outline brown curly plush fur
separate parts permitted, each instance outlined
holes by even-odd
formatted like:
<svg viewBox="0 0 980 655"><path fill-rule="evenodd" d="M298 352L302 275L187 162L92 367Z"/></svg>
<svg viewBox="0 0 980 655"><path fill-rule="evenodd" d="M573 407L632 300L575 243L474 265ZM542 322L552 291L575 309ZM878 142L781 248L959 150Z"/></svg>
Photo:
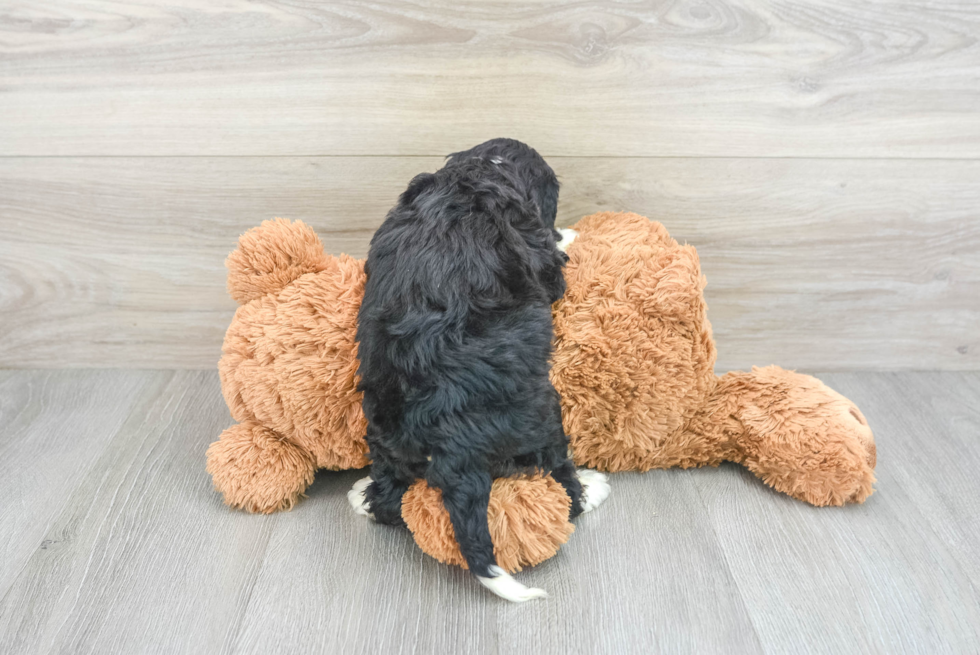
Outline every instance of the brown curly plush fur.
<svg viewBox="0 0 980 655"><path fill-rule="evenodd" d="M601 213L584 218L573 228L580 233L568 251L570 259L565 272L567 288L564 298L556 303L553 311L556 339L552 380L563 399L563 417L577 463L607 471L642 470L695 463L699 455L674 439L714 385L715 350L702 293L705 281L700 272L697 253L692 246L679 246L660 224L634 214Z"/></svg>
<svg viewBox="0 0 980 655"><path fill-rule="evenodd" d="M226 503L257 514L291 509L314 478L315 463L308 453L269 429L248 419L225 430L218 441L209 447L207 471L213 476L214 485L223 491Z"/></svg>
<svg viewBox="0 0 980 655"><path fill-rule="evenodd" d="M328 257L314 231L304 224L276 219L246 233L227 260L229 293L241 303L226 334L219 366L223 394L234 419L243 424L262 426L273 437L290 446L317 468L340 470L367 466L366 423L361 407L361 396L355 389L357 364L356 320L365 280L362 262L346 256ZM249 461L229 459L229 453L238 453L242 432L237 425L223 433L208 450L208 470L230 506L266 513L293 506L313 478L302 466L281 466L279 453L266 449L248 453ZM267 491L279 487L279 495Z"/></svg>
<svg viewBox="0 0 980 655"><path fill-rule="evenodd" d="M773 366L716 377L713 371L716 354L702 291L705 285L696 250L670 238L663 226L636 214L602 213L583 218L574 228L580 233L568 252L570 260L566 270L567 292L554 308L556 343L552 380L562 396L564 422L577 464L610 471L717 465L724 461L740 462L773 488L815 505L841 505L847 502L863 502L872 492L876 454L872 433L858 407L816 379Z"/></svg>
<svg viewBox="0 0 980 655"><path fill-rule="evenodd" d="M714 448L718 458L743 464L768 485L795 498L820 506L863 502L873 491L876 450L872 432L860 410L850 401L815 378L770 366L746 372L732 372L721 377L699 412L688 424L683 438Z"/></svg>
<svg viewBox="0 0 980 655"><path fill-rule="evenodd" d="M816 379L774 367L714 376L715 349L702 292L705 284L694 247L678 245L660 224L629 213L603 213L585 217L574 228L580 234L568 250L567 293L553 308L556 339L552 380L562 396L564 422L577 463L609 471L717 465L723 461L738 461L776 490L818 506L862 502L872 493L876 446L866 421L854 404ZM366 467L365 422L356 388L356 319L365 280L362 261L325 255L315 232L303 223L275 219L247 232L227 261L229 293L241 304L225 338L219 369L226 401L238 425L228 428L208 450L208 471L229 505L257 513L291 508L312 480L315 468L341 469ZM554 480L538 478L495 481L491 502L491 531L500 565L513 571L549 558L574 529L567 519L568 497ZM419 482L405 497L402 514L422 548L442 561L461 563L438 493Z"/></svg>
<svg viewBox="0 0 980 655"><path fill-rule="evenodd" d="M567 540L575 528L568 520L570 501L561 485L551 478L537 475L518 478L497 479L493 483L488 511L488 521L496 559L499 566L512 573L552 557ZM449 515L443 505L441 492L421 481L410 488L403 498L403 517L421 549L439 561L468 568L456 542Z"/></svg>

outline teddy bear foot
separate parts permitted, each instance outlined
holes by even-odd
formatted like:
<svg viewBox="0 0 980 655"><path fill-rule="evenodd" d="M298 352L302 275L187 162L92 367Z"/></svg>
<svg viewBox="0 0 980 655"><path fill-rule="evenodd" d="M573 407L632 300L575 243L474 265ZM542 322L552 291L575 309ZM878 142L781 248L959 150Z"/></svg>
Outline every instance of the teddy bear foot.
<svg viewBox="0 0 980 655"><path fill-rule="evenodd" d="M786 473L776 476L751 466L749 468L771 487L792 497L816 506L839 506L862 503L872 494L875 480L873 469L858 459L847 461L847 457L836 460L831 466L813 471Z"/></svg>
<svg viewBox="0 0 980 655"><path fill-rule="evenodd" d="M313 480L315 471L313 460L308 454L273 431L255 422L247 421L226 429L207 450L207 471L211 474L215 488L222 493L227 505L254 513L269 513L292 508Z"/></svg>
<svg viewBox="0 0 980 655"><path fill-rule="evenodd" d="M730 373L722 378L722 383L737 391L740 408L738 414L744 433L739 439L742 463L770 486L793 497L818 506L840 505L862 502L873 493L876 452L872 430L855 404L814 377L784 370L778 367L755 368L751 373Z"/></svg>

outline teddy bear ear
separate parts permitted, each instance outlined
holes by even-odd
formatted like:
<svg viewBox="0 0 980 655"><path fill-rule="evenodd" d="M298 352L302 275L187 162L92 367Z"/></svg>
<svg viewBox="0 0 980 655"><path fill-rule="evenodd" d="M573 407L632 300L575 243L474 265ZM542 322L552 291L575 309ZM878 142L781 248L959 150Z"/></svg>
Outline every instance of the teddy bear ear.
<svg viewBox="0 0 980 655"><path fill-rule="evenodd" d="M229 255L225 263L228 270L227 286L229 293L240 305L265 295L277 293L292 281L305 274L324 270L328 264L328 258L324 253L322 243L312 228L302 222L276 218L249 230L240 237L238 248Z"/></svg>

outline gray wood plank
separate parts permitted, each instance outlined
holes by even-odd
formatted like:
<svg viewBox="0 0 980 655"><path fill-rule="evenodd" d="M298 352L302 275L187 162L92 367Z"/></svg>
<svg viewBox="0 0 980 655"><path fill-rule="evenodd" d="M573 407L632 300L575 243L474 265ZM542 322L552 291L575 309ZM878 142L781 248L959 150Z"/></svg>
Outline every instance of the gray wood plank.
<svg viewBox="0 0 980 655"><path fill-rule="evenodd" d="M144 397L160 384L163 373L142 371L106 371L102 372L42 371L2 372L0 376L0 528L0 598L4 594L37 549L56 549L65 537L54 526L55 520L78 486L96 467L101 453L108 447L115 433Z"/></svg>
<svg viewBox="0 0 980 655"><path fill-rule="evenodd" d="M624 474L615 477L611 499L595 513L578 520L575 534L554 559L516 576L526 583L545 588L552 596L543 602L514 606L491 596L461 569L446 567L421 554L405 531L376 525L351 515L344 493L362 473L322 476L303 506L283 517L269 546L234 651L243 653L294 652L392 652L396 653L477 652L587 653L592 652L699 653L762 652L692 482L675 471L659 475Z"/></svg>
<svg viewBox="0 0 980 655"><path fill-rule="evenodd" d="M48 528L47 546L37 549L0 603L0 652L143 653L214 653L236 634L269 536L280 517L251 516L227 510L213 491L204 468L204 449L230 421L213 372L168 373L168 384L148 402L135 408L78 488L60 502L57 520ZM123 383L125 374L116 372L116 378Z"/></svg>
<svg viewBox="0 0 980 655"><path fill-rule="evenodd" d="M909 411L878 412L874 426L876 431L888 437L878 452L890 460L888 470L893 476L891 484L900 488L918 508L931 533L942 540L976 588L980 589L980 499L977 480L980 469L980 372L947 373L918 372L914 374L847 375L831 374L824 376L830 384L859 403L875 404L877 398L884 399L888 406L909 408Z"/></svg>
<svg viewBox="0 0 980 655"><path fill-rule="evenodd" d="M440 565L421 553L406 532L369 523L349 512L344 493L363 472L321 473L306 499L292 512L265 517L230 511L221 504L202 467L205 446L229 421L214 372L141 373L121 371L48 373L0 371L4 418L0 426L0 448L6 457L31 433L88 444L93 453L36 442L23 466L77 476L71 485L49 479L30 502L5 505L3 527L15 542L22 536L34 538L31 551L0 596L0 652L144 653L361 652L828 652L971 652L980 638L976 505L980 376L975 373L832 374L820 376L857 402L876 431L879 453L877 493L862 506L816 509L774 493L739 467L613 475L613 495L597 512L582 518L572 539L553 559L518 576L551 592L549 600L514 607L489 595L461 570ZM87 426L112 410L85 400L130 386L136 399L113 410L126 420L104 423L110 438L93 445ZM65 432L52 431L67 415L80 419ZM51 516L38 536L32 519Z"/></svg>
<svg viewBox="0 0 980 655"><path fill-rule="evenodd" d="M709 284L706 292L719 349L720 370L773 363L809 369L926 368L968 369L980 367L980 188L980 162L924 161L557 158L550 159L564 183L559 210L562 225L599 210L632 210L662 221L677 239L697 245ZM276 214L306 221L319 231L329 252L364 256L371 234L412 175L441 165L438 158L108 158L0 159L0 331L0 366L33 367L92 366L213 368L234 307L225 290L223 261L241 232Z"/></svg>
<svg viewBox="0 0 980 655"><path fill-rule="evenodd" d="M363 472L322 473L304 501L293 512L266 517L233 512L221 505L203 469L203 448L228 421L213 372L183 373L170 376L167 387L129 417L86 478L66 500L49 532L59 537L37 549L0 603L0 652L128 653L133 652L280 652L299 648L327 652L465 652L475 649L505 652L731 652L762 652L693 486L682 474L619 476L612 500L598 512L582 519L572 540L555 559L519 576L552 592L548 601L517 607L491 596L459 569L442 566L421 553L406 532L372 524L350 512L344 493Z"/></svg>
<svg viewBox="0 0 980 655"><path fill-rule="evenodd" d="M968 501L939 514L936 496L945 485L937 469L957 456L975 462L979 445L975 438L964 452L955 448L957 437L945 432L937 412L927 403L911 402L901 389L918 375L853 373L820 376L856 401L875 430L878 449L877 492L863 505L840 508L814 508L773 493L742 468L730 466L693 473L761 642L767 652L972 653L980 641L980 594L969 569L971 544L943 539L942 532L956 531L956 524L976 522ZM935 397L958 385L960 374L936 374L929 382L939 385ZM976 497L980 482L960 475L960 493ZM930 436L937 438L932 451L924 452L918 443ZM975 406L979 398L975 390L958 398ZM921 435L916 428L923 423L935 424L930 435ZM935 464L928 461L933 453L940 458ZM970 411L957 402L958 412ZM923 488L935 490L929 494L918 493Z"/></svg>
<svg viewBox="0 0 980 655"><path fill-rule="evenodd" d="M980 59L980 7L970 2L881 2L725 0L698 3L589 1L564 4L534 0L476 5L440 1L256 2L230 0L219 7L166 0L109 5L93 0L68 0L8 7L0 24L0 153L14 155L250 155L381 154L441 155L501 134L534 142L548 155L809 156L977 157L980 153L980 90L975 76Z"/></svg>

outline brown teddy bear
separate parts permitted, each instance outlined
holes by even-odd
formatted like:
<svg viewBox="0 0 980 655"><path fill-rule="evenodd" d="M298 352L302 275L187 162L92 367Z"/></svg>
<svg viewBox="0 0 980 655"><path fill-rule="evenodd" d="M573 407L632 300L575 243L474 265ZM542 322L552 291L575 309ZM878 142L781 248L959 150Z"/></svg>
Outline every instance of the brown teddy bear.
<svg viewBox="0 0 980 655"><path fill-rule="evenodd" d="M583 218L574 228L578 235L568 248L567 292L553 307L556 339L552 380L562 397L564 423L576 464L612 471L741 463L774 489L817 506L863 502L872 492L876 451L872 433L858 407L816 379L773 366L715 376L715 350L703 295L704 282L695 248L675 242L660 224L631 213L600 213ZM219 367L224 395L235 421L207 451L208 470L228 505L263 514L292 507L312 481L317 468L340 470L368 466L364 418L356 382L357 357L356 320L365 281L362 260L325 255L317 235L304 223L275 219L245 233L227 261L229 294L241 304L228 330ZM551 557L574 530L568 519L569 500L561 486L548 476L495 480L488 518L499 565L511 572ZM403 517L421 548L441 561L464 565L438 491L419 481L403 499Z"/></svg>

